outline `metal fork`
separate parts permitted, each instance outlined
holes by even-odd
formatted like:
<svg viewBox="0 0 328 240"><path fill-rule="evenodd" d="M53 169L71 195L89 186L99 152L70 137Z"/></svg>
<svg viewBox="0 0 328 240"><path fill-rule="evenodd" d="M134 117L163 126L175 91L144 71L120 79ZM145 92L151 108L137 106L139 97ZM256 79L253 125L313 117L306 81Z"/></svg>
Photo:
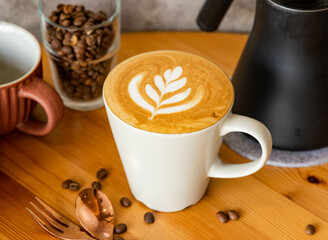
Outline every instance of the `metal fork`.
<svg viewBox="0 0 328 240"><path fill-rule="evenodd" d="M35 208L35 210L39 213L47 220L47 222L38 217L33 211L26 207L25 208L32 216L36 221L38 223L48 232L52 235L61 239L70 240L80 239L81 240L92 240L96 239L90 236L79 226L58 213L43 201L37 197L35 198L44 208L47 212L44 211L39 208L32 202L29 203Z"/></svg>

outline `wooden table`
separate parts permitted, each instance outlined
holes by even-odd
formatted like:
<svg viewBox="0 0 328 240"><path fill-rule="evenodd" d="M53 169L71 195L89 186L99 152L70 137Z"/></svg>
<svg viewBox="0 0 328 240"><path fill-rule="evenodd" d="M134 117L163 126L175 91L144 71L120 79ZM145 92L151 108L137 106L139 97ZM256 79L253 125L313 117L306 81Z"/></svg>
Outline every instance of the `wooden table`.
<svg viewBox="0 0 328 240"><path fill-rule="evenodd" d="M144 223L143 214L150 209L134 199L130 191L110 129L104 107L94 111L82 112L66 109L64 121L50 134L43 137L30 136L17 131L0 138L0 240L27 239L55 239L43 230L31 217L24 208L36 195L77 223L74 204L77 193L62 188L61 183L68 178L78 181L82 188L89 187L92 181L96 180L95 176L98 169L104 167L110 171L109 177L102 181L104 191L112 201L115 211L115 223L127 223L128 231L122 235L126 239L158 240L183 239L328 239L328 194L327 190L328 174L328 164L306 168L280 168L267 166L252 176L234 179L212 179L206 195L198 204L176 213L165 213L155 212L156 222L151 225ZM135 54L151 50L168 49L186 50L205 57L219 65L227 74L231 75L247 39L247 35L216 33L126 33L122 34L121 48L118 58L119 62ZM216 217L216 211L234 209L240 213L240 219L223 224ZM220 154L223 160L233 162L243 162L248 161L234 152L223 144ZM132 205L129 209L121 207L119 201L124 195L132 200ZM316 226L317 232L312 236L305 235L305 226L310 223ZM48 62L44 60L44 79L51 83Z"/></svg>

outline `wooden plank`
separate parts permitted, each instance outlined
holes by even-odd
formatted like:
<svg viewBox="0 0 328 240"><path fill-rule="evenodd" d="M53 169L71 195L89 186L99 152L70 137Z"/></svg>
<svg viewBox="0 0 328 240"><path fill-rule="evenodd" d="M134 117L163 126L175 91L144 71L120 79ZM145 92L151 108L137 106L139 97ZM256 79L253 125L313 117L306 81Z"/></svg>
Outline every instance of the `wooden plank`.
<svg viewBox="0 0 328 240"><path fill-rule="evenodd" d="M269 166L264 167L262 170L253 175L257 179L265 184L275 191L301 206L324 220L328 222L328 207L326 203L328 196L328 188L327 184L328 180L328 163L321 165L312 167L296 168L285 168ZM245 158L239 155L226 146L223 146L221 153L221 157L227 161L236 163L247 162Z"/></svg>
<svg viewBox="0 0 328 240"><path fill-rule="evenodd" d="M0 198L0 207L1 211L0 218L0 239L3 240L24 239L43 240L53 240L58 238L53 237L49 234L45 234L45 231L36 223L25 209L24 206L32 206L28 203L31 201L34 201L34 195L16 182L0 171L0 191L1 189ZM5 158L1 158L2 161Z"/></svg>

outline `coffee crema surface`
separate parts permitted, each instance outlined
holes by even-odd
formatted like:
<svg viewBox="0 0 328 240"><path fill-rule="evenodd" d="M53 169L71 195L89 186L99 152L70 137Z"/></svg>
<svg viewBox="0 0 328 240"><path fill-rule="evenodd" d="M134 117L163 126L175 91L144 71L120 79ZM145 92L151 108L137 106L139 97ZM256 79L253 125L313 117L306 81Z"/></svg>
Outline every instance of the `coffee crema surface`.
<svg viewBox="0 0 328 240"><path fill-rule="evenodd" d="M211 62L198 56L189 53L177 51L156 51L142 54L132 57L124 61L111 71L106 80L103 88L104 98L111 111L119 118L130 125L139 129L152 132L173 134L194 132L208 127L214 124L225 116L231 107L234 99L234 91L230 80L220 68Z"/></svg>

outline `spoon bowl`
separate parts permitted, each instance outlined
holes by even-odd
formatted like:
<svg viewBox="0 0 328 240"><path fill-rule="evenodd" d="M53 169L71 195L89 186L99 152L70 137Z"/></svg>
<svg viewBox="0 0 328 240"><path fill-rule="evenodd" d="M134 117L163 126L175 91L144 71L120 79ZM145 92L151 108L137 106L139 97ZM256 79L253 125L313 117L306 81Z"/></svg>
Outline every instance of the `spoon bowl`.
<svg viewBox="0 0 328 240"><path fill-rule="evenodd" d="M113 207L110 201L104 193L96 189L92 188L86 188L79 193L76 199L75 207L76 209L76 215L82 226L89 234L98 239L109 240L113 240L114 218L114 212Z"/></svg>

